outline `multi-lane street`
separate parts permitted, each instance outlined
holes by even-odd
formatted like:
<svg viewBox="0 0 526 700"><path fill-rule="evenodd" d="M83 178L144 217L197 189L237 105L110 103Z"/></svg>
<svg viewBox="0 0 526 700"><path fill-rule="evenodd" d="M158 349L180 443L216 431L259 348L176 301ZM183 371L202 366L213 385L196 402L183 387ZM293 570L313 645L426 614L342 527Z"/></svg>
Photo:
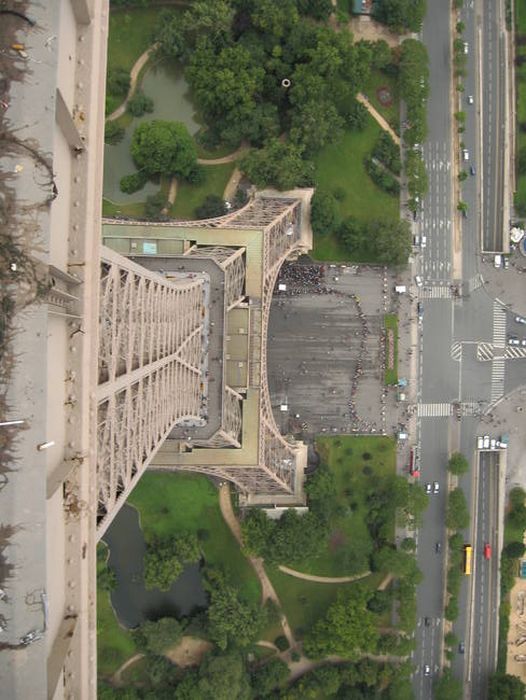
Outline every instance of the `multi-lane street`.
<svg viewBox="0 0 526 700"><path fill-rule="evenodd" d="M433 688L444 663L443 646L447 477L446 466L450 451L461 450L471 462L471 471L459 482L473 508L472 528L464 536L475 545L473 574L463 580L459 601L460 615L454 627L457 637L465 642L465 654L454 649L453 674L464 682L466 698L485 700L489 672L494 671L498 598L497 498L499 494L495 453L479 453L475 450L479 414L485 411L511 388L508 367L513 360L513 387L524 382L524 361L510 356L506 337L513 322L504 306L486 292L480 272L480 250L503 251L504 204L503 141L504 80L503 73L503 8L492 0L466 1L462 14L467 55L467 73L463 80L465 89L460 94L451 86L450 43L452 32L449 0L436 0L429 4L421 38L427 47L430 65L429 136L423 150L429 178L429 192L415 228L417 235L426 237L426 245L420 252L416 268L424 283L417 293L424 310L420 326L418 436L421 460L421 478L424 483L438 482L440 491L432 496L418 535L417 560L425 578L417 593L417 621L414 686L416 698L433 698ZM462 186L462 199L469 205L466 219L453 210L453 192L456 185L455 157L469 174ZM461 138L468 157L454 150L452 114L460 109L466 113L465 130ZM484 543L492 544L493 556L488 562L483 556ZM462 420L452 417L452 404L461 405ZM481 90L481 70L486 84L491 79L491 92ZM451 283L459 284L460 296L451 294Z"/></svg>

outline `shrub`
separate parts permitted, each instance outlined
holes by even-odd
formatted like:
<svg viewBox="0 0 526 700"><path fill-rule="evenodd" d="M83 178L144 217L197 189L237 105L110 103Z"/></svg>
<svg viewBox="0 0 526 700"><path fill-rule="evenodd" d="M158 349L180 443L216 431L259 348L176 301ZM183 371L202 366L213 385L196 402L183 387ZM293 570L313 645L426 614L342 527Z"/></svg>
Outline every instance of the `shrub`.
<svg viewBox="0 0 526 700"><path fill-rule="evenodd" d="M275 646L281 651L285 651L289 648L289 644L287 638L283 635L279 635L274 641Z"/></svg>
<svg viewBox="0 0 526 700"><path fill-rule="evenodd" d="M106 144L112 145L116 145L121 141L124 136L125 130L122 126L116 123L116 121L106 121L105 125L104 140Z"/></svg>
<svg viewBox="0 0 526 700"><path fill-rule="evenodd" d="M138 89L128 101L127 106L127 110L133 117L140 117L147 113L153 112L154 108L153 100L145 95Z"/></svg>
<svg viewBox="0 0 526 700"><path fill-rule="evenodd" d="M142 171L138 171L136 172L125 176L121 178L120 183L120 189L123 193L130 194L138 191L143 188L146 183L148 179L147 175Z"/></svg>

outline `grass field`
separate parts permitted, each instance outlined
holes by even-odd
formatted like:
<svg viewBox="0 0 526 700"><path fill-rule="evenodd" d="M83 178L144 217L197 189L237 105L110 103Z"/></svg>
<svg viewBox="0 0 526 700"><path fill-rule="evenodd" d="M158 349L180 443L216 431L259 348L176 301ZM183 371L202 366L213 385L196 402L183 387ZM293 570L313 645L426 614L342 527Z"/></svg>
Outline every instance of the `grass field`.
<svg viewBox="0 0 526 700"><path fill-rule="evenodd" d="M345 192L345 197L338 202L341 217L345 218L351 216L361 221L367 221L374 217L399 220L399 198L388 194L378 188L367 175L363 163L364 157L371 152L381 131L379 125L370 117L364 130L360 132L345 131L343 135L338 141L323 148L315 160L317 187L333 193L336 188L342 188ZM314 242L313 257L319 260L332 260L337 261L352 260L361 261L344 248L334 236L317 236Z"/></svg>
<svg viewBox="0 0 526 700"><path fill-rule="evenodd" d="M522 131L520 127L522 124L526 125L526 62L521 65L515 65L516 83L517 115L516 134L517 146L516 150L517 156L522 148L526 148L526 131ZM520 42L521 37L526 37L526 2L523 0L516 0L515 5L515 21L516 41L515 48L517 58L526 56L526 44L521 45ZM515 194L515 202L519 213L523 218L526 217L526 174L522 175L517 174L517 191Z"/></svg>
<svg viewBox="0 0 526 700"><path fill-rule="evenodd" d="M162 536L183 532L200 532L206 563L222 568L243 597L251 602L259 603L261 595L260 584L250 564L241 552L237 543L223 519L220 511L217 490L207 478L201 475L154 472L147 471L128 499L140 512L141 526L147 538L153 535Z"/></svg>
<svg viewBox="0 0 526 700"><path fill-rule="evenodd" d="M384 326L386 330L386 358L385 381L386 385L394 385L398 383L398 317L394 314L386 314L384 317ZM389 332L391 330L394 340L393 366L390 368L389 357Z"/></svg>
<svg viewBox="0 0 526 700"><path fill-rule="evenodd" d="M110 602L110 592L98 589L97 594L97 668L99 677L107 677L113 674L136 650L135 644L130 633L119 625ZM107 548L105 544L100 542L97 549L97 569L105 567Z"/></svg>
<svg viewBox="0 0 526 700"><path fill-rule="evenodd" d="M366 94L370 102L376 109L388 122L396 133L400 133L400 103L398 83L397 78L386 74L378 70L373 70L362 92ZM377 90L382 87L388 87L392 97L392 103L387 106L383 105L378 98Z"/></svg>
<svg viewBox="0 0 526 700"><path fill-rule="evenodd" d="M102 203L102 216L115 216L122 215L133 218L144 218L144 202L122 204L114 203L107 199L103 198Z"/></svg>
<svg viewBox="0 0 526 700"><path fill-rule="evenodd" d="M393 474L395 470L396 450L394 441L390 438L379 436L341 436L337 437L318 437L316 444L322 460L334 474L336 483L336 509L330 526L331 530L325 551L318 557L298 562L294 568L305 573L326 576L342 576L358 574L369 570L369 556L373 549L373 543L365 521L367 510L366 495L371 486L384 476Z"/></svg>
<svg viewBox="0 0 526 700"><path fill-rule="evenodd" d="M203 203L207 195L212 194L216 194L221 197L227 184L231 174L235 167L235 163L227 163L225 164L210 166L204 166L205 178L204 182L200 185L193 185L183 182L178 184L177 196L173 205L170 210L170 215L175 218L180 219L195 219L195 208Z"/></svg>

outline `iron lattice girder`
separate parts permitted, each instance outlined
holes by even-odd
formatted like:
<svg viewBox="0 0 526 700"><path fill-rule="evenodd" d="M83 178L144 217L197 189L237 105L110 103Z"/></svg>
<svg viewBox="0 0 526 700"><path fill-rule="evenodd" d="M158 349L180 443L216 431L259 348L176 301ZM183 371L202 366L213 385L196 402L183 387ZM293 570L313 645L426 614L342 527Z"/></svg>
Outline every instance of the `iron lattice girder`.
<svg viewBox="0 0 526 700"><path fill-rule="evenodd" d="M203 300L202 280L187 278L169 281L104 248L101 263L99 382L97 392L97 477L99 532L105 529L172 428L181 420L199 420L202 390L201 371Z"/></svg>

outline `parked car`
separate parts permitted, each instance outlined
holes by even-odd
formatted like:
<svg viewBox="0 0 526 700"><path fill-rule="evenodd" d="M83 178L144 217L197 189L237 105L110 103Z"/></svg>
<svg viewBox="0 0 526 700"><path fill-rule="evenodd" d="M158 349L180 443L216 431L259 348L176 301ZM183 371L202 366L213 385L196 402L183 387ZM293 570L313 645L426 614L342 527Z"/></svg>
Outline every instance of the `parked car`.
<svg viewBox="0 0 526 700"><path fill-rule="evenodd" d="M490 449L495 450L496 448L496 442L497 442L495 438L491 438L490 443Z"/></svg>
<svg viewBox="0 0 526 700"><path fill-rule="evenodd" d="M520 341L518 337L514 336L509 336L508 339L508 344L512 346L518 346L520 345Z"/></svg>
<svg viewBox="0 0 526 700"><path fill-rule="evenodd" d="M521 316L515 316L514 320L515 320L516 323L525 324L526 324L526 318L525 318Z"/></svg>
<svg viewBox="0 0 526 700"><path fill-rule="evenodd" d="M422 321L423 319L423 306L422 302L418 302L417 307L417 312L419 321Z"/></svg>
<svg viewBox="0 0 526 700"><path fill-rule="evenodd" d="M416 275L414 279L415 279L415 283L417 287L422 287L423 283L423 280L421 276L417 275Z"/></svg>
<svg viewBox="0 0 526 700"><path fill-rule="evenodd" d="M421 239L421 248L425 248L426 246L427 240L426 236L422 236Z"/></svg>
<svg viewBox="0 0 526 700"><path fill-rule="evenodd" d="M469 160L469 153L468 149L463 149L462 155L463 153L463 158L465 161Z"/></svg>
<svg viewBox="0 0 526 700"><path fill-rule="evenodd" d="M526 345L526 340L524 337L520 342L521 346L525 347Z"/></svg>
<svg viewBox="0 0 526 700"><path fill-rule="evenodd" d="M491 546L489 543L485 543L484 546L484 557L487 561L488 560L491 558L492 549L491 551Z"/></svg>
<svg viewBox="0 0 526 700"><path fill-rule="evenodd" d="M509 257L505 256L503 256L503 268L505 269L509 269L510 261L509 262Z"/></svg>
<svg viewBox="0 0 526 700"><path fill-rule="evenodd" d="M438 494L439 492L439 484L436 480L433 484L433 494Z"/></svg>
<svg viewBox="0 0 526 700"><path fill-rule="evenodd" d="M464 42L463 45L464 54L468 54L469 52L469 46L468 42Z"/></svg>
<svg viewBox="0 0 526 700"><path fill-rule="evenodd" d="M478 436L480 437L477 437L477 449L481 450L484 446L484 439L482 436Z"/></svg>
<svg viewBox="0 0 526 700"><path fill-rule="evenodd" d="M489 435L485 435L483 438L483 448L485 449L489 449L490 443L490 439Z"/></svg>
<svg viewBox="0 0 526 700"><path fill-rule="evenodd" d="M430 495L432 491L432 487L430 483L426 483L425 487L425 491L427 495Z"/></svg>

